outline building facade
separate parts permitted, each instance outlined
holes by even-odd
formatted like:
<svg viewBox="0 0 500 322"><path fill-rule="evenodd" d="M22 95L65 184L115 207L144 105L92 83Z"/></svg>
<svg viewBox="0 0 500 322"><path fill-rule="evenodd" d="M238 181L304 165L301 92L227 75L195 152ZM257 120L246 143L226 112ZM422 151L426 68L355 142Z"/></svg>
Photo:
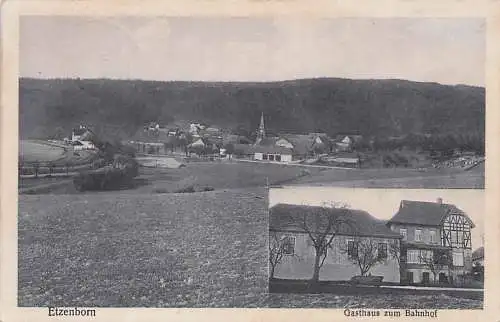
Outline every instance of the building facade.
<svg viewBox="0 0 500 322"><path fill-rule="evenodd" d="M471 229L475 226L466 214L454 205L443 203L441 198L434 202L425 202L402 200L396 214L387 222L387 226L394 232L398 233L402 236L400 253L401 259L401 280L409 284L418 283L428 284L439 283L453 283L471 271L472 263Z"/></svg>
<svg viewBox="0 0 500 322"><path fill-rule="evenodd" d="M346 211L344 216L350 220L349 224L337 227L336 233L332 240L331 246L327 248L325 258L320 270L319 279L325 281L348 281L355 276L361 275L360 265L357 260L365 258L377 261L364 275L382 276L384 282L400 282L400 272L398 260L390 253L393 248L399 248L400 235L390 230L382 221L378 220L366 212L359 210L341 210L332 208L331 213ZM323 233L328 224L319 214L325 214L325 208L311 206L278 204L270 209L269 239L270 255L274 253L272 248L281 245L284 253L282 257L272 270L272 277L278 279L285 279L308 280L313 276L316 253L312 236ZM328 233L325 240L329 240L333 235Z"/></svg>

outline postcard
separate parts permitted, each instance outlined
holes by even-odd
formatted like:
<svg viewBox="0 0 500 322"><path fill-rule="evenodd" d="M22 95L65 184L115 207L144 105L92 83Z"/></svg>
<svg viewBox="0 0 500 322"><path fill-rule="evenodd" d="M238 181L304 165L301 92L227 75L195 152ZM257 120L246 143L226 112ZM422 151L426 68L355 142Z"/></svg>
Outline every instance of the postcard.
<svg viewBox="0 0 500 322"><path fill-rule="evenodd" d="M7 1L1 8L2 55L1 196L2 241L1 245L2 321L69 319L188 320L297 320L326 321L370 318L383 320L456 319L487 319L498 316L497 283L499 229L498 200L500 52L497 41L500 28L500 7L493 2L382 1L379 5L357 2L250 1L116 2L78 1Z"/></svg>

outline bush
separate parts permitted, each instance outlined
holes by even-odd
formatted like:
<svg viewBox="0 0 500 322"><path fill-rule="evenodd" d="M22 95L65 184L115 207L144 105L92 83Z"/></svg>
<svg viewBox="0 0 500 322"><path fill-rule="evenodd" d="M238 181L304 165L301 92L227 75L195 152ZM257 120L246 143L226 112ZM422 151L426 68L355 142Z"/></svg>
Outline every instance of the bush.
<svg viewBox="0 0 500 322"><path fill-rule="evenodd" d="M155 188L154 191L156 193L168 193L168 190L165 188Z"/></svg>
<svg viewBox="0 0 500 322"><path fill-rule="evenodd" d="M204 188L203 191L214 191L214 188L209 186L208 186Z"/></svg>
<svg viewBox="0 0 500 322"><path fill-rule="evenodd" d="M190 185L192 186L186 186L188 187L181 188L175 191L175 193L194 193L195 191L195 190L194 186Z"/></svg>

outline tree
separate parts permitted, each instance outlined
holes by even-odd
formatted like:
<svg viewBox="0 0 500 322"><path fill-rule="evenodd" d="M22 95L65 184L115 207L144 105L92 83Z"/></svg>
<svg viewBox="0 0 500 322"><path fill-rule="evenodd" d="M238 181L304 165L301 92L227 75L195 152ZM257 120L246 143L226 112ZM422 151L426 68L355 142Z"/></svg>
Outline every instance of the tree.
<svg viewBox="0 0 500 322"><path fill-rule="evenodd" d="M270 276L269 274L270 279L273 279L276 266L281 263L284 256L287 255L287 246L285 242L284 243L284 238L274 231L270 231L269 250Z"/></svg>
<svg viewBox="0 0 500 322"><path fill-rule="evenodd" d="M235 154L234 153L235 151L235 147L233 143L227 143L227 145L226 143L224 147L226 150L226 154L229 155Z"/></svg>
<svg viewBox="0 0 500 322"><path fill-rule="evenodd" d="M345 253L348 253L349 260L359 267L361 276L365 276L374 266L387 260L387 252L384 256L379 250L377 241L371 238L362 238L358 237L351 241L352 244L345 248L340 249ZM352 247L352 249L348 248Z"/></svg>
<svg viewBox="0 0 500 322"><path fill-rule="evenodd" d="M317 212L310 216L304 214L301 227L308 235L312 243L315 250L315 258L313 275L311 279L311 282L315 283L319 281L320 270L327 256L327 250L330 248L335 237L341 230L345 226L352 226L352 222L348 216L348 209L346 205L333 204L329 207L327 204L317 208Z"/></svg>
<svg viewBox="0 0 500 322"><path fill-rule="evenodd" d="M433 277L433 281L435 284L437 277L437 275L439 271L439 266L434 257L433 251L429 250L420 250L418 258L419 258L420 263L421 263L426 266L427 269L432 272Z"/></svg>
<svg viewBox="0 0 500 322"><path fill-rule="evenodd" d="M419 260L433 275L433 282L436 283L439 272L445 267L451 265L450 259L452 259L447 250L441 251L437 250L433 251L429 250L423 250L425 251L420 251L419 256Z"/></svg>
<svg viewBox="0 0 500 322"><path fill-rule="evenodd" d="M389 256L397 261L400 273L400 279L403 275L404 271L404 263L400 260L403 259L401 258L406 256L406 248L404 248L399 240L393 240L389 245Z"/></svg>

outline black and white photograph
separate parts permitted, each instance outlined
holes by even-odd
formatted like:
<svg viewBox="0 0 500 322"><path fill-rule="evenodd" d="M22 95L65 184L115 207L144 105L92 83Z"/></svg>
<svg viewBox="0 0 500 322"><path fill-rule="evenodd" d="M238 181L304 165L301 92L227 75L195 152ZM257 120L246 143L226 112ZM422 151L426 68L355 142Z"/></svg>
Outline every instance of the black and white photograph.
<svg viewBox="0 0 500 322"><path fill-rule="evenodd" d="M484 191L480 190L422 190L400 189L394 190L303 187L290 187L270 190L269 239L269 292L274 293L296 294L290 305L294 307L345 307L348 303L352 307L433 309L437 308L482 309L484 294L484 232L483 219L485 215ZM312 299L305 294L316 294Z"/></svg>
<svg viewBox="0 0 500 322"><path fill-rule="evenodd" d="M132 16L24 15L19 18L17 256L17 307L186 308L307 308L418 308L481 309L483 304L483 230L485 175L485 103L486 19L477 17L383 17L215 16ZM313 201L304 199L317 189L341 189L342 193L318 194Z"/></svg>

